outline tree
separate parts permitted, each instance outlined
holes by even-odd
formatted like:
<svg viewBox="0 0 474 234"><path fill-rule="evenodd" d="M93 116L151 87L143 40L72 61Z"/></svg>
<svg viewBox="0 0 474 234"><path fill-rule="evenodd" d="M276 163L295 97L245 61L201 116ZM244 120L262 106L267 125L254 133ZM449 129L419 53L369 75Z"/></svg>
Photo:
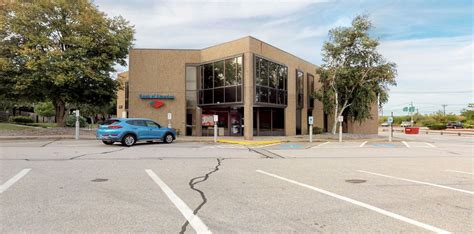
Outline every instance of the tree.
<svg viewBox="0 0 474 234"><path fill-rule="evenodd" d="M49 121L50 117L55 116L55 109L53 104L51 103L53 102L39 102L41 103L37 103L34 107L34 111L37 115L45 117L49 117L48 118Z"/></svg>
<svg viewBox="0 0 474 234"><path fill-rule="evenodd" d="M376 50L379 42L369 36L369 30L373 27L367 16L357 16L352 22L351 27L338 27L329 31L329 40L324 43L322 51L323 60L323 64L318 71L322 88L314 93L315 98L323 102L325 113L334 113L334 122L332 133L335 134L338 120L338 116L344 116L353 121L357 121L361 122L366 119L372 118L370 111L372 107L378 100L380 105L388 101L388 85L396 85L396 63L387 62Z"/></svg>
<svg viewBox="0 0 474 234"><path fill-rule="evenodd" d="M29 101L42 101L51 100L55 107L56 119L59 126L64 126L64 119L66 112L66 104L78 105L85 104L101 106L110 102L116 94L118 84L111 76L114 64L126 65L126 59L128 51L132 44L134 30L124 18L120 17L109 18L88 0L45 0L25 1L9 1L2 6L0 17L1 24L0 66L3 70L0 74L0 85L7 88L8 95L25 99Z"/></svg>

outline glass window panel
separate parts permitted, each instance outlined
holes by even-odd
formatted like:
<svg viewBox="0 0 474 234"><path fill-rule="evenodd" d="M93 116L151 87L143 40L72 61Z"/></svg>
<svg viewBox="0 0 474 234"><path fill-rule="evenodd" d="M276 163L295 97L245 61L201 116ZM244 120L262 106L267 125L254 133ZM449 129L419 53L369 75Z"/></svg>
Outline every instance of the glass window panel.
<svg viewBox="0 0 474 234"><path fill-rule="evenodd" d="M211 89L207 90L205 90L203 91L204 95L204 104L212 104L213 102L213 90Z"/></svg>
<svg viewBox="0 0 474 234"><path fill-rule="evenodd" d="M264 102L264 103L268 102L268 88L264 87L259 87L259 91L260 101L258 102Z"/></svg>
<svg viewBox="0 0 474 234"><path fill-rule="evenodd" d="M288 90L288 84L287 86L288 76L288 69L289 68L285 67L283 73L284 71L284 90Z"/></svg>
<svg viewBox="0 0 474 234"><path fill-rule="evenodd" d="M260 64L260 79L258 85L264 86L268 86L268 62L267 60L261 59Z"/></svg>
<svg viewBox="0 0 474 234"><path fill-rule="evenodd" d="M269 103L277 104L277 90L275 89L270 88L268 89L269 91Z"/></svg>
<svg viewBox="0 0 474 234"><path fill-rule="evenodd" d="M278 82L277 71L278 65L275 63L270 62L269 65L269 87L276 88L278 86Z"/></svg>
<svg viewBox="0 0 474 234"><path fill-rule="evenodd" d="M225 90L225 102L236 102L237 89L236 86L231 86L233 87L226 87Z"/></svg>
<svg viewBox="0 0 474 234"><path fill-rule="evenodd" d="M242 102L242 86L240 85L238 86L237 87L237 97L236 102Z"/></svg>
<svg viewBox="0 0 474 234"><path fill-rule="evenodd" d="M228 86L235 85L237 84L236 77L236 60L238 59L234 58L231 58L233 59L229 59L225 60L225 85Z"/></svg>
<svg viewBox="0 0 474 234"><path fill-rule="evenodd" d="M214 87L219 87L224 86L224 61L219 61L214 63Z"/></svg>
<svg viewBox="0 0 474 234"><path fill-rule="evenodd" d="M215 88L214 91L214 102L215 104L224 103L224 88Z"/></svg>
<svg viewBox="0 0 474 234"><path fill-rule="evenodd" d="M242 75L243 73L242 58L241 56L236 58L237 61L235 65L236 67L237 72L236 77L236 84L242 84Z"/></svg>
<svg viewBox="0 0 474 234"><path fill-rule="evenodd" d="M278 89L284 89L284 69L286 68L280 65L277 65L277 73L278 85Z"/></svg>
<svg viewBox="0 0 474 234"><path fill-rule="evenodd" d="M196 87L197 79L196 81L197 76L197 72L196 67L192 66L187 66L186 69L186 90L196 90L197 85Z"/></svg>
<svg viewBox="0 0 474 234"><path fill-rule="evenodd" d="M211 64L207 64L203 65L204 69L203 86L204 89L208 88L212 88L213 86L213 65Z"/></svg>

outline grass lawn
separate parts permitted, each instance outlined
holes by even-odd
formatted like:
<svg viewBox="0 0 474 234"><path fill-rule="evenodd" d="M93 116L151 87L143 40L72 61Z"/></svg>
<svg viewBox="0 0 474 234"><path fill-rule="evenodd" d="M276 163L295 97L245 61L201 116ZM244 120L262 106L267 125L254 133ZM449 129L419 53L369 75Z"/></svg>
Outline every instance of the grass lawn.
<svg viewBox="0 0 474 234"><path fill-rule="evenodd" d="M27 126L19 125L7 123L0 123L0 131L3 130L19 130L26 129L30 129L33 127Z"/></svg>

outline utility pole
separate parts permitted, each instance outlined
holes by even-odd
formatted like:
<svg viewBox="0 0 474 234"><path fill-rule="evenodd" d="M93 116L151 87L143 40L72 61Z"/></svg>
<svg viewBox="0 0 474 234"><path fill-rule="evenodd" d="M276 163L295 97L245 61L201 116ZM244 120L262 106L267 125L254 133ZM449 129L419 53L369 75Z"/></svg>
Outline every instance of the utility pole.
<svg viewBox="0 0 474 234"><path fill-rule="evenodd" d="M446 107L449 105L445 104L440 105L443 107L443 112L445 116L446 114Z"/></svg>

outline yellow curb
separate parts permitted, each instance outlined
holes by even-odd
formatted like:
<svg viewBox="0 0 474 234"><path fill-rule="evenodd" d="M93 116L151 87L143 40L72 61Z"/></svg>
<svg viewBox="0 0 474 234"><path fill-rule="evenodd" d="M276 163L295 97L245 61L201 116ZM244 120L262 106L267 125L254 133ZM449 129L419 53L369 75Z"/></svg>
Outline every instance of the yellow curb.
<svg viewBox="0 0 474 234"><path fill-rule="evenodd" d="M281 143L281 141L243 141L225 140L217 140L218 142L223 143L233 144L246 145L261 145L274 144Z"/></svg>

